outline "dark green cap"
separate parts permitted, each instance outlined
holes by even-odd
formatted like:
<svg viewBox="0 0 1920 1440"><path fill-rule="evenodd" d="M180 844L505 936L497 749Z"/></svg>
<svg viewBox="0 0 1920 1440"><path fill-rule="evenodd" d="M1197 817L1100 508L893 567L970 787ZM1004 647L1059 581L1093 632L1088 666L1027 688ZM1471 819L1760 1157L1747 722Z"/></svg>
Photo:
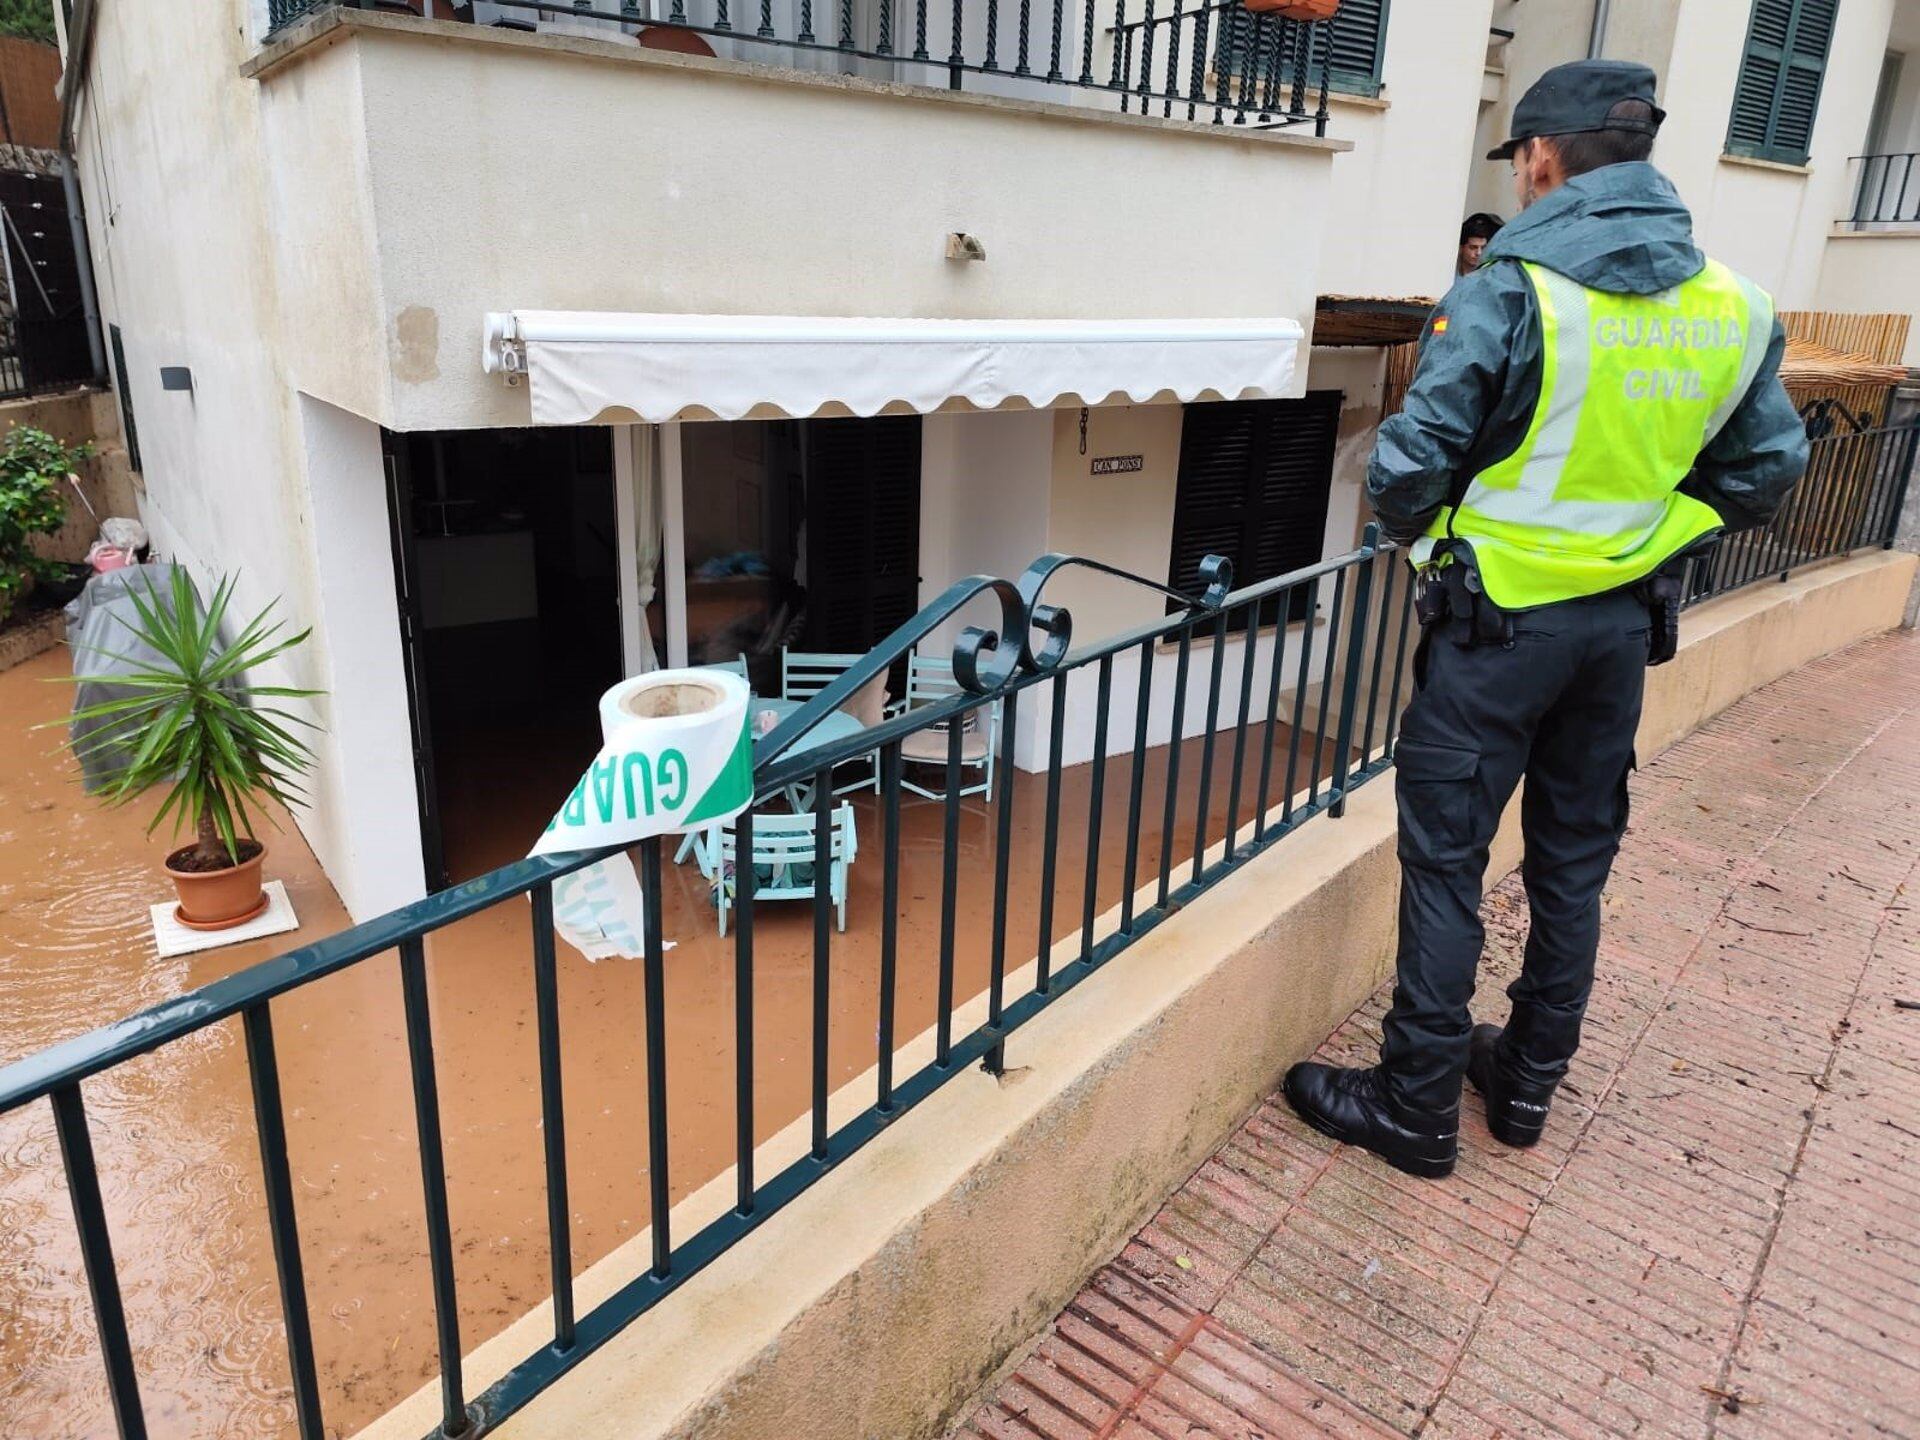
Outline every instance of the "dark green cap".
<svg viewBox="0 0 1920 1440"><path fill-rule="evenodd" d="M1512 113L1512 137L1486 155L1489 160L1509 160L1521 142L1535 137L1612 130L1655 134L1666 115L1655 103L1656 76L1650 68L1633 62L1610 60L1585 60L1562 64L1545 72L1524 94ZM1624 100L1642 100L1652 107L1653 120L1608 119L1608 111Z"/></svg>

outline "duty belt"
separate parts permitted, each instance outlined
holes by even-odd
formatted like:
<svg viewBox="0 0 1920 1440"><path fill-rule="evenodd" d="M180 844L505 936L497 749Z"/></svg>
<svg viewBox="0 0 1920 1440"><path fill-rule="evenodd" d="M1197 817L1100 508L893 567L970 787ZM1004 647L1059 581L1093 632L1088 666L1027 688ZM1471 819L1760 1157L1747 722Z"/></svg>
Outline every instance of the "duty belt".
<svg viewBox="0 0 1920 1440"><path fill-rule="evenodd" d="M1448 637L1457 645L1468 648L1491 643L1510 648L1513 643L1513 622L1511 614L1502 609L1485 594L1469 548L1447 543L1435 552L1446 557L1438 566L1423 569L1416 599L1416 615L1423 627L1446 620Z"/></svg>
<svg viewBox="0 0 1920 1440"><path fill-rule="evenodd" d="M1485 593L1469 547L1452 543L1435 552L1445 557L1439 565L1423 570L1415 601L1417 617L1423 627L1445 620L1447 637L1462 648L1496 644L1508 649L1514 644L1514 615L1500 607ZM1684 602L1689 561L1709 556L1720 540L1717 533L1703 538L1670 557L1659 569L1625 590L1648 606L1650 619L1648 666L1657 666L1672 660L1677 652L1679 615Z"/></svg>

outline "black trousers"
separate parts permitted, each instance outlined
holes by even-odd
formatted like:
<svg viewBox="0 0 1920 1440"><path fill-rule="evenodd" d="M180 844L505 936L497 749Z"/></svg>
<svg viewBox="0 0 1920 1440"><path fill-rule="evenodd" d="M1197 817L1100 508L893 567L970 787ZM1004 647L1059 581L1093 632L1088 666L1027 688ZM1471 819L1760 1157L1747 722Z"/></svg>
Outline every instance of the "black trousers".
<svg viewBox="0 0 1920 1440"><path fill-rule="evenodd" d="M1416 692L1405 716L1395 754L1402 881L1396 984L1380 1060L1393 1097L1415 1110L1446 1111L1458 1104L1472 1021L1468 1012L1485 937L1479 911L1489 849L1502 813L1523 774L1524 879L1532 916L1522 975L1508 990L1513 1004L1501 1057L1520 1081L1550 1084L1562 1077L1575 1050L1594 977L1602 892L1626 824L1634 735L1641 709L1650 623L1645 603L1620 592L1515 614L1513 645L1461 646L1445 618L1426 628L1415 661Z"/></svg>

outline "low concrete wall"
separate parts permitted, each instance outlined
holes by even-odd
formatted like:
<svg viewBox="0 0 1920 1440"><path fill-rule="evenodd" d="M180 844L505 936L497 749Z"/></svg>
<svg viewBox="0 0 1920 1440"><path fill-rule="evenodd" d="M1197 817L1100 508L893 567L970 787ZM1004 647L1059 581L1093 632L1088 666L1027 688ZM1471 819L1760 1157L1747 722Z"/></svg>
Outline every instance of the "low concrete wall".
<svg viewBox="0 0 1920 1440"><path fill-rule="evenodd" d="M1396 885L1393 786L1377 782L1354 795L1344 820L1317 820L1154 931L1008 1041L1009 1074L998 1080L976 1070L959 1077L494 1433L514 1437L844 1440L934 1436L1265 1094L1387 975L1391 963ZM1878 553L1724 599L1689 616L1680 658L1652 676L1641 753L1658 750L1750 690L1829 650L1897 624L1915 558ZM476 1390L551 1337L544 1306L471 1355L467 1375ZM580 1277L583 1311L647 1266L644 1233ZM415 1440L436 1422L438 1387L429 1386L363 1433L363 1440ZM674 1210L676 1233L685 1236L730 1204L733 1180L725 1174ZM805 1153L804 1120L762 1147L763 1176ZM868 1075L835 1096L835 1123L864 1107L874 1090ZM1495 858L1501 874L1518 859L1516 827L1507 826ZM908 1074L931 1055L931 1038L918 1038L895 1072ZM978 1001L960 1010L958 1034L984 1018ZM1011 979L1013 995L1032 983L1025 972Z"/></svg>
<svg viewBox="0 0 1920 1440"><path fill-rule="evenodd" d="M1643 757L1666 748L1745 695L1820 656L1900 624L1916 568L1916 556L1895 551L1877 551L1837 564L1808 570L1780 583L1763 582L1691 611L1683 622L1683 650L1673 663L1650 672L1638 743Z"/></svg>
<svg viewBox="0 0 1920 1440"><path fill-rule="evenodd" d="M60 393L0 402L0 435L18 425L40 428L69 446L94 442L97 454L78 471L86 504L80 504L70 492L65 493L67 520L56 534L35 541L35 550L46 557L66 561L81 561L98 533L98 519L113 516L138 517L137 480L129 466L122 440L116 400L109 390L78 388Z"/></svg>
<svg viewBox="0 0 1920 1440"><path fill-rule="evenodd" d="M60 612L47 612L25 623L0 630L0 671L5 671L61 644L65 640L64 617Z"/></svg>

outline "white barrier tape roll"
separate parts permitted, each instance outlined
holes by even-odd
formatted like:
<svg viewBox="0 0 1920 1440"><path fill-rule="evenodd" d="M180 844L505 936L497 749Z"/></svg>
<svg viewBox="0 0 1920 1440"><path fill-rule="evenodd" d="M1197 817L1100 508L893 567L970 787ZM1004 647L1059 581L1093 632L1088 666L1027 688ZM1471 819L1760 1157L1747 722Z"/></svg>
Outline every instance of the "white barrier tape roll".
<svg viewBox="0 0 1920 1440"><path fill-rule="evenodd" d="M529 854L540 855L623 845L649 837L703 829L739 814L753 799L752 740L748 715L750 692L745 680L725 670L660 670L619 683L600 698L603 747ZM640 886L631 862L625 856L609 858L553 882L555 927L560 936L592 960L614 955L642 956L644 911Z"/></svg>

